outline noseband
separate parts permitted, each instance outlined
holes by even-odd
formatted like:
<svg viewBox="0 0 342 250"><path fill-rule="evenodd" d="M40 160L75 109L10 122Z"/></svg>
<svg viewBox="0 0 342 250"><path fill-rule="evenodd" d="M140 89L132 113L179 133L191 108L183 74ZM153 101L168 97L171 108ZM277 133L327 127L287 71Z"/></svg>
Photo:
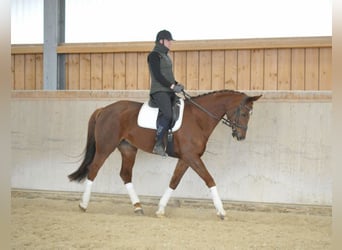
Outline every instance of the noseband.
<svg viewBox="0 0 342 250"><path fill-rule="evenodd" d="M239 128L240 128L246 131L248 127L240 124L239 121L241 113L241 111L243 108L248 110L248 112L251 112L251 108L250 108L244 104L243 103L245 102L245 98L239 106L234 113L235 120L232 120L226 113L227 118L221 117L223 118L220 118L213 114L197 103L192 100L192 97L183 90L183 94L187 100L188 100L197 107L201 110L207 114L211 117L217 120L221 120L224 125L228 125L227 126L232 128L234 134L235 131L236 133L236 129Z"/></svg>

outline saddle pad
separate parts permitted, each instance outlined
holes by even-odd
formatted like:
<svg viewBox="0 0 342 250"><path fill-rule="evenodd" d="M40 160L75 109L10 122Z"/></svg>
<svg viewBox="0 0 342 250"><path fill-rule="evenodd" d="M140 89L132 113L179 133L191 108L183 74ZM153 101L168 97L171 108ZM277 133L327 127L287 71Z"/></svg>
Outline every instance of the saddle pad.
<svg viewBox="0 0 342 250"><path fill-rule="evenodd" d="M156 123L159 109L157 108L151 107L148 105L148 101L146 101L142 106L139 112L138 117L138 126L145 128L154 129L156 129ZM184 100L182 99L178 99L180 100L180 104L179 117L174 126L172 129L173 132L177 131L181 126L182 122L184 107Z"/></svg>

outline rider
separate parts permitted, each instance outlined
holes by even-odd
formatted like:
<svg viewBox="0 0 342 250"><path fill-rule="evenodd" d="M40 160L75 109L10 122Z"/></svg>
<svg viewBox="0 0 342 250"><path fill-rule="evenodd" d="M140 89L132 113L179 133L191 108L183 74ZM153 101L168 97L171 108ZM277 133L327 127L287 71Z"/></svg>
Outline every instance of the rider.
<svg viewBox="0 0 342 250"><path fill-rule="evenodd" d="M164 142L163 141L165 133L167 132L171 124L172 118L172 103L176 96L175 93L183 92L184 86L176 81L172 69L172 61L168 55L173 39L171 33L166 30L162 30L156 35L155 46L147 58L151 77L151 81L150 96L152 101L159 108L159 112L157 122L157 128L155 140L156 140L155 145L152 152L166 157Z"/></svg>

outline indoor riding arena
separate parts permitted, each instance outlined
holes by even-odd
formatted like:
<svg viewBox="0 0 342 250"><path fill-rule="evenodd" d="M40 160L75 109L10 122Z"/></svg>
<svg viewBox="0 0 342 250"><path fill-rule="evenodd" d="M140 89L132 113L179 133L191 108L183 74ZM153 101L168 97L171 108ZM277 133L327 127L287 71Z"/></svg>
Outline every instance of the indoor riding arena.
<svg viewBox="0 0 342 250"><path fill-rule="evenodd" d="M12 45L12 91L11 114L12 159L11 180L11 249L301 249L330 249L332 244L332 183L331 150L332 42L331 37L298 37L291 38L228 39L187 41L176 39L169 54L174 64L174 73L178 81L184 84L186 93L193 97L226 89L242 92L250 96L263 95L254 105L245 140L239 141L232 137L232 129L220 122L210 137L202 160L215 181L226 212L224 220L217 216L210 191L203 180L190 167L171 196L162 218L156 215L160 198L167 189L177 162L176 158L158 156L139 150L135 162L132 181L143 208L143 213L135 213L126 188L120 177L121 155L118 150L114 151L105 162L93 183L89 206L85 212L79 206L85 187L84 183L70 182L68 176L80 166L87 139L88 120L95 110L120 100L144 102L149 99L150 76L146 59L155 42L67 43L46 39L46 44L24 45Z"/></svg>

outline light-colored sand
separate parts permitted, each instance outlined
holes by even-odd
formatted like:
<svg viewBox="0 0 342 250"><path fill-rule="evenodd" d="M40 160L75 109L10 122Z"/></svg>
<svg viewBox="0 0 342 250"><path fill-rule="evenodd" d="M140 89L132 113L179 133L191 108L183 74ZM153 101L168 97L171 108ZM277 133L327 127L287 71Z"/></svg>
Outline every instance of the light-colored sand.
<svg viewBox="0 0 342 250"><path fill-rule="evenodd" d="M224 203L228 215L224 221L217 218L213 206L196 202L188 202L170 201L170 206L166 208L167 218L156 218L157 200L141 198L145 213L142 217L135 215L129 200L123 197L99 196L93 195L86 213L81 212L78 207L80 194L32 192L22 191L12 191L11 226L11 241L12 249L175 249L296 249L300 250L309 249L330 249L332 237L332 221L330 208L311 210L310 214L293 211L285 213L286 209L263 212L244 206L234 206Z"/></svg>

